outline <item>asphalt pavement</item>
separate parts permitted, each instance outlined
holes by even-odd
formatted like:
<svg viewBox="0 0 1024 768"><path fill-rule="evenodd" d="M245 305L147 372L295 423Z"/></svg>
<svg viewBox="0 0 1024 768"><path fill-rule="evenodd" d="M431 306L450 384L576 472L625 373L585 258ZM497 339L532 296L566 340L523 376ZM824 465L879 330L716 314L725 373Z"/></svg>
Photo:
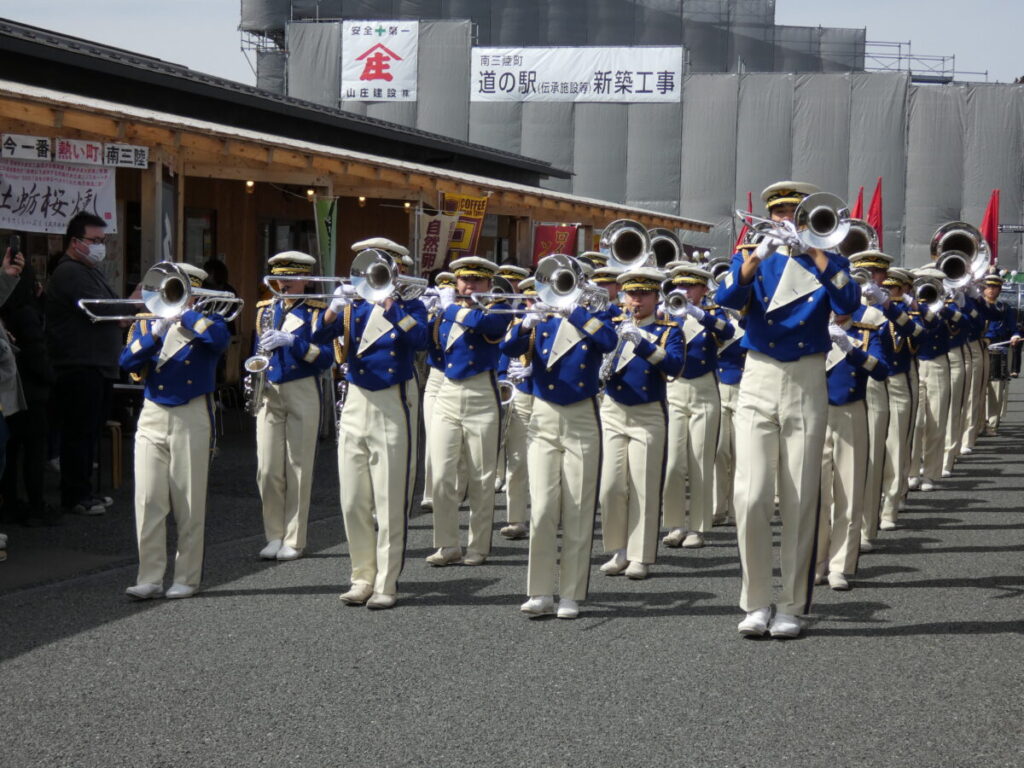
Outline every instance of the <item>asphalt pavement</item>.
<svg viewBox="0 0 1024 768"><path fill-rule="evenodd" d="M9 559L0 565L0 766L620 766L1024 766L1021 727L1024 718L1024 386L1012 383L1010 414L998 437L984 437L935 493L913 493L898 530L881 534L876 551L864 555L851 592L818 588L808 633L798 641L746 640L737 635L739 570L734 528L715 528L704 550L660 550L650 579L640 582L600 574L600 535L595 538L590 597L577 621L526 618L517 608L525 597L527 542L496 539L491 559L481 567L430 568L423 559L431 550L431 516L413 516L397 608L375 612L339 603L348 575L332 441L320 444L307 556L295 562L267 563L256 558L263 541L255 483L255 456L250 423L230 415L211 476L204 589L192 600L132 602L122 594L135 576L131 475L104 517L70 519L60 528L28 529L9 525ZM496 529L505 501L499 496Z"/></svg>

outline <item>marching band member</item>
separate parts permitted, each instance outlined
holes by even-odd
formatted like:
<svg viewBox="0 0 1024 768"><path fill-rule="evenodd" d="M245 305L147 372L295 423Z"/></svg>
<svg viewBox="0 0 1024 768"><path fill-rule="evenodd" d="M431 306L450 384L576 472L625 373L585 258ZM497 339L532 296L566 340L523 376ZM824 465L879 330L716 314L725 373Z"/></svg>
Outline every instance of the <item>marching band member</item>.
<svg viewBox="0 0 1024 768"><path fill-rule="evenodd" d="M608 254L600 251L584 251L577 259L582 263L588 263L596 271L600 269L608 267Z"/></svg>
<svg viewBox="0 0 1024 768"><path fill-rule="evenodd" d="M500 410L496 379L500 344L511 319L510 314L489 312L471 305L471 294L489 291L498 266L492 262L477 256L465 256L450 263L456 278L456 289L443 289L440 296L442 319L437 328L437 342L444 351L445 376L434 403L428 449L431 453L433 479L434 545L439 549L425 559L430 565L443 566L462 561L465 565L481 565L490 553L495 496L494 485L500 426ZM461 497L456 490L460 464L465 455L467 463L466 481L470 506L469 535L466 556L460 546L458 513ZM508 303L496 303L491 308L508 308Z"/></svg>
<svg viewBox="0 0 1024 768"><path fill-rule="evenodd" d="M299 299L270 299L257 303L256 327L259 335L256 345L257 354L266 354L271 358L266 373L267 382L261 402L256 404L257 482L262 503L262 515L267 545L258 553L262 559L293 560L302 556L306 543L307 525L321 409L320 374L334 362L330 345L313 343L312 337L323 321L324 302ZM297 251L285 251L268 259L271 276L309 276L315 263L314 257ZM277 291L286 294L307 293L306 281L278 281Z"/></svg>
<svg viewBox="0 0 1024 768"><path fill-rule="evenodd" d="M1003 279L994 271L986 276L984 282L984 300L990 309L990 314L996 314L999 319L989 319L986 324L984 340L985 345L1008 341L1014 346L1020 343L1021 336L1017 333L1016 322L1016 313L1013 308L998 299L1002 291ZM1009 373L1007 346L986 352L991 358L990 373L986 391L986 435L996 436L1007 397Z"/></svg>
<svg viewBox="0 0 1024 768"><path fill-rule="evenodd" d="M664 522L669 531L662 541L668 547L698 548L704 546L704 536L712 527L714 491L714 469L721 408L717 377L717 345L735 335L735 328L720 307L705 302L711 272L695 264L686 263L672 270L669 278L674 286L684 289L688 300L681 329L685 349L684 366L680 376L667 384L668 421L666 483L664 491ZM689 487L689 506L686 502L687 480Z"/></svg>
<svg viewBox="0 0 1024 768"><path fill-rule="evenodd" d="M733 502L735 465L735 442L734 419L740 384L747 352L739 342L744 334L744 320L726 313L727 320L734 329L732 337L720 341L717 353L717 364L718 383L721 405L719 435L715 457L714 478L715 476L712 522L713 526L734 524ZM740 244L739 252L756 248L756 243Z"/></svg>
<svg viewBox="0 0 1024 768"><path fill-rule="evenodd" d="M948 353L950 374L950 401L946 417L942 477L950 477L955 463L961 454L963 426L967 421L964 410L969 398L968 394L970 385L969 372L970 359L967 345L969 341L969 330L978 315L977 310L965 292L961 290L952 292L945 302L953 317L949 325L949 349Z"/></svg>
<svg viewBox="0 0 1024 768"><path fill-rule="evenodd" d="M189 307L178 317L160 319L141 315L129 332L127 345L120 355L120 365L136 380L145 380L145 397L135 436L135 515L140 563L136 583L125 591L136 600L163 596L163 581L166 568L166 517L173 512L177 530L177 548L172 586L166 591L167 598L188 598L199 589L202 574L207 483L213 436L213 394L217 362L229 344L230 334L225 320L218 314L205 315ZM201 287L207 273L189 264L179 264L193 288Z"/></svg>
<svg viewBox="0 0 1024 768"><path fill-rule="evenodd" d="M934 491L936 480L942 475L947 418L950 407L950 391L951 385L949 351L951 329L958 326L961 320L961 313L947 303L937 313L939 321L922 340L917 352L918 366L918 397L916 419L914 428L909 481L909 490ZM945 277L944 273L930 266L912 271L915 278L926 278L940 283ZM916 312L910 312L911 316L923 317L928 308L922 307Z"/></svg>
<svg viewBox="0 0 1024 768"><path fill-rule="evenodd" d="M988 305L983 298L982 287L973 282L964 289L965 298L969 304L964 308L968 321L966 325L965 360L966 372L963 419L960 442L960 455L968 455L972 453L980 430L982 403L986 385L988 356L982 341L988 317Z"/></svg>
<svg viewBox="0 0 1024 768"><path fill-rule="evenodd" d="M868 460L868 443L870 431L866 402L868 377L883 383L888 374L881 342L883 329L887 332L884 321L881 325L853 321L850 315L836 315L829 329L832 347L826 359L826 372L829 405L821 472L821 486L815 583L827 582L833 590L846 590L850 588L847 578L856 572L862 525L862 509Z"/></svg>
<svg viewBox="0 0 1024 768"><path fill-rule="evenodd" d="M879 528L886 531L896 528L896 520L907 493L915 410L914 405L917 399L917 373L915 367L915 351L930 329L938 325L939 319L925 307L923 320L914 308L916 304L909 293L914 280L907 270L890 267L882 285L889 293L891 311L899 313L894 319L890 313L888 330L891 343L891 353L888 359L889 375L886 384L889 400L889 420L886 432L881 487L881 498Z"/></svg>
<svg viewBox="0 0 1024 768"><path fill-rule="evenodd" d="M603 320L609 320L618 316L622 313L621 304L619 277L622 273L621 269L613 267L603 266L596 268L592 276L591 282L607 291L609 295L609 300L607 308L597 313Z"/></svg>
<svg viewBox="0 0 1024 768"><path fill-rule="evenodd" d="M520 282L529 277L529 269L510 264L501 264L496 276L507 280L513 293L520 293ZM507 462L506 451L507 440L502 438L499 442L499 450L495 480L495 493L500 493L506 484ZM502 355L499 359L498 371L500 380L506 378L509 362L508 358Z"/></svg>
<svg viewBox="0 0 1024 768"><path fill-rule="evenodd" d="M351 588L339 597L344 603L386 610L396 604L397 582L404 563L409 489L415 481L414 431L418 428L410 404L416 384L413 371L415 354L427 347L427 314L420 300L406 301L390 297L378 303L350 297L342 285L325 313L323 329L314 337L318 343L343 337L341 362L347 362L348 391L340 419L337 457L343 518L351 559ZM375 516L378 530L374 531Z"/></svg>
<svg viewBox="0 0 1024 768"><path fill-rule="evenodd" d="M528 514L529 480L527 462L527 432L532 411L532 353L528 349L525 354L517 358L502 357L507 360L506 375L517 391L507 407L512 410L507 419L507 428L503 437L505 454L507 458L506 495L507 523L498 532L505 538L511 540L525 538L528 534ZM536 296L533 278L527 278L518 283L518 291L524 294ZM534 302L527 300L525 306L532 306ZM518 318L513 322L522 322Z"/></svg>
<svg viewBox="0 0 1024 768"><path fill-rule="evenodd" d="M527 436L531 513L527 592L530 598L520 607L523 612L534 615L554 613L555 569L558 564L558 618L573 619L579 615L578 601L586 598L589 582L589 565L600 475L601 430L597 400L602 356L615 348L618 339L610 324L574 303L547 316L532 314L511 328L502 350L511 357L532 352L533 410ZM559 563L557 539L559 524L562 530L561 558Z"/></svg>
<svg viewBox="0 0 1024 768"><path fill-rule="evenodd" d="M820 486L820 462L807 460L823 451L828 406L824 359L831 346L828 330L830 313L851 314L859 304L859 288L850 277L847 259L816 249L794 255L778 252L778 242L768 237L754 251L733 256L731 267L715 295L721 306L747 311L747 326L742 342L748 353L735 416L736 444L735 510L742 571L740 607L747 614L737 627L742 635L759 636L770 630L775 637L797 637L804 629L797 615L809 611ZM817 189L807 183L783 182L769 186L761 195L774 221L791 221L797 203ZM782 593L771 623L772 537L770 525L776 479L782 523L781 548Z"/></svg>
<svg viewBox="0 0 1024 768"><path fill-rule="evenodd" d="M667 422L666 397L666 379L679 375L683 366L684 347L677 323L659 321L656 314L660 296L662 273L654 268L641 268L622 273L618 281L626 295L625 312L613 320L618 326L620 352L607 362L605 391L600 410L603 439L600 494L604 551L613 555L600 569L609 576L623 573L631 579L646 579L650 564L655 562L665 468Z"/></svg>
<svg viewBox="0 0 1024 768"><path fill-rule="evenodd" d="M430 430L434 403L444 377L444 351L436 341L442 316L438 300L435 298L429 302L427 319L429 331L427 340L426 357L428 371L422 397L422 403L425 447L430 445ZM424 468L424 477L423 496L421 502L421 510L429 512L433 509L432 493L433 487L433 472L429 448L424 450L423 464ZM443 271L435 275L435 286L438 290L455 287L455 277L451 272Z"/></svg>

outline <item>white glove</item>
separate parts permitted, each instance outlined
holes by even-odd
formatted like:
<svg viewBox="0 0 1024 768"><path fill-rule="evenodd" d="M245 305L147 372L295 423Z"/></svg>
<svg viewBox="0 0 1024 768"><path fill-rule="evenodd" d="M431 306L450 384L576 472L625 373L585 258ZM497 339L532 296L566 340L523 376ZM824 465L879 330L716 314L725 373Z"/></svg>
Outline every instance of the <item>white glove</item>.
<svg viewBox="0 0 1024 768"><path fill-rule="evenodd" d="M180 315L168 318L162 318L155 321L151 327L151 334L155 337L163 337L172 326L180 320Z"/></svg>
<svg viewBox="0 0 1024 768"><path fill-rule="evenodd" d="M536 327L541 321L543 317L540 313L532 312L525 315L521 324L524 331L529 331Z"/></svg>
<svg viewBox="0 0 1024 768"><path fill-rule="evenodd" d="M953 291L951 295L952 301L956 304L958 308L963 308L965 301L965 295L963 291L958 289Z"/></svg>
<svg viewBox="0 0 1024 768"><path fill-rule="evenodd" d="M884 303L886 299L885 291L873 282L868 282L862 286L861 291L863 296L871 306Z"/></svg>
<svg viewBox="0 0 1024 768"><path fill-rule="evenodd" d="M508 378L513 379L522 380L528 378L532 375L532 365L525 365L517 360L514 360L509 363L507 374Z"/></svg>
<svg viewBox="0 0 1024 768"><path fill-rule="evenodd" d="M279 330L267 330L260 338L259 345L267 351L273 351L282 347L290 347L294 344L295 338L294 334Z"/></svg>
<svg viewBox="0 0 1024 768"><path fill-rule="evenodd" d="M345 284L338 287L333 294L335 297L331 302L328 309L337 315L341 315L345 307L351 302L351 298L348 289L352 289L350 285Z"/></svg>
<svg viewBox="0 0 1024 768"><path fill-rule="evenodd" d="M455 302L456 298L456 291L454 287L446 287L440 289L438 293L438 297L441 309L445 310Z"/></svg>
<svg viewBox="0 0 1024 768"><path fill-rule="evenodd" d="M573 311L580 305L574 303L558 308L552 308L552 311L564 317L567 317L573 313Z"/></svg>
<svg viewBox="0 0 1024 768"><path fill-rule="evenodd" d="M628 325L623 325L619 330L619 334L620 338L627 342L637 345L643 340L644 336L638 327L632 323Z"/></svg>
<svg viewBox="0 0 1024 768"><path fill-rule="evenodd" d="M437 295L429 294L424 294L420 299L428 313L432 312L439 304L439 298Z"/></svg>
<svg viewBox="0 0 1024 768"><path fill-rule="evenodd" d="M696 305L692 303L687 303L685 307L685 313L694 319L699 322L703 320L706 314L706 312Z"/></svg>
<svg viewBox="0 0 1024 768"><path fill-rule="evenodd" d="M841 328L834 324L830 324L828 330L831 341L843 352L847 353L853 349L853 345L851 340L847 333Z"/></svg>
<svg viewBox="0 0 1024 768"><path fill-rule="evenodd" d="M778 249L782 244L780 241L773 237L765 236L758 244L754 252L756 257L762 260Z"/></svg>

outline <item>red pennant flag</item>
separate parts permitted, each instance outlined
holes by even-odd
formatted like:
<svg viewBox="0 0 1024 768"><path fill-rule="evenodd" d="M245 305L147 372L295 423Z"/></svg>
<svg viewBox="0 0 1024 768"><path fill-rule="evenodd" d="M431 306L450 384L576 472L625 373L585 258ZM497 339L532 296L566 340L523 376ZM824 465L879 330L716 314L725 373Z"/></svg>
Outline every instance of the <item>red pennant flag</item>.
<svg viewBox="0 0 1024 768"><path fill-rule="evenodd" d="M882 187L882 177L878 177L875 190L872 196L867 218L867 223L873 227L877 232L879 243L879 249L883 249L883 210Z"/></svg>
<svg viewBox="0 0 1024 768"><path fill-rule="evenodd" d="M984 215L981 227L981 234L989 244L991 253L990 258L990 264L996 264L997 258L999 224L1000 190L997 189L992 191L990 199Z"/></svg>
<svg viewBox="0 0 1024 768"><path fill-rule="evenodd" d="M863 219L863 203L864 187L860 186L857 198L853 207L851 210L851 217L857 219Z"/></svg>
<svg viewBox="0 0 1024 768"><path fill-rule="evenodd" d="M748 230L748 225L744 222L743 226L742 226L737 239L734 245L733 252L737 252L739 250L739 246L743 244ZM748 190L748 205L747 212L752 214L752 193Z"/></svg>

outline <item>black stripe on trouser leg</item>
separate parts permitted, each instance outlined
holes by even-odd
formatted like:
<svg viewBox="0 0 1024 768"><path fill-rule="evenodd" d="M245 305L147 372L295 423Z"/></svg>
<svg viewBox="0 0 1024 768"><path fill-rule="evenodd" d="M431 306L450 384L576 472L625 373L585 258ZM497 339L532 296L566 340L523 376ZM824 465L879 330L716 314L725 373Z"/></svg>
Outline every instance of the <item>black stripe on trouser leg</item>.
<svg viewBox="0 0 1024 768"><path fill-rule="evenodd" d="M589 595L589 587L591 567L590 561L592 556L593 538L594 527L596 523L599 501L599 492L601 480L601 472L603 461L603 430L599 412L599 405L596 397L590 397L597 429L597 438L596 443L598 447L597 468L597 475L595 483L594 504L591 513L592 517L587 547L587 565L584 586L584 594Z"/></svg>
<svg viewBox="0 0 1024 768"><path fill-rule="evenodd" d="M495 464L495 477L497 477L497 462L501 452L502 442L502 426L503 420L502 415L500 391L498 387L495 371L491 370L489 374L490 381L495 397L498 427L498 438L496 443ZM511 407L511 401L508 406Z"/></svg>
<svg viewBox="0 0 1024 768"><path fill-rule="evenodd" d="M652 526L654 542L654 563L657 563L658 540L660 533L660 519L664 498L664 488L667 472L668 428L668 421L669 419L666 400L658 401L662 413L664 430L663 448L661 458L661 469L658 490L657 514L659 518L658 525Z"/></svg>
<svg viewBox="0 0 1024 768"><path fill-rule="evenodd" d="M815 513L814 532L812 540L812 548L809 567L807 577L807 595L802 613L809 614L812 601L816 567L818 538L822 511L821 480L819 470L819 478L817 496L817 503L815 509ZM820 470L820 458L818 458L819 468Z"/></svg>
<svg viewBox="0 0 1024 768"><path fill-rule="evenodd" d="M411 430L412 430L411 415L406 395L406 388L407 382L403 382L398 385L400 389L400 397L405 417L406 435L406 446L405 479L403 491L403 530L401 559L399 571L396 577L396 593L397 591L397 576L401 575L405 563L409 518L409 505L404 501L409 499L412 465L411 453L412 449Z"/></svg>

